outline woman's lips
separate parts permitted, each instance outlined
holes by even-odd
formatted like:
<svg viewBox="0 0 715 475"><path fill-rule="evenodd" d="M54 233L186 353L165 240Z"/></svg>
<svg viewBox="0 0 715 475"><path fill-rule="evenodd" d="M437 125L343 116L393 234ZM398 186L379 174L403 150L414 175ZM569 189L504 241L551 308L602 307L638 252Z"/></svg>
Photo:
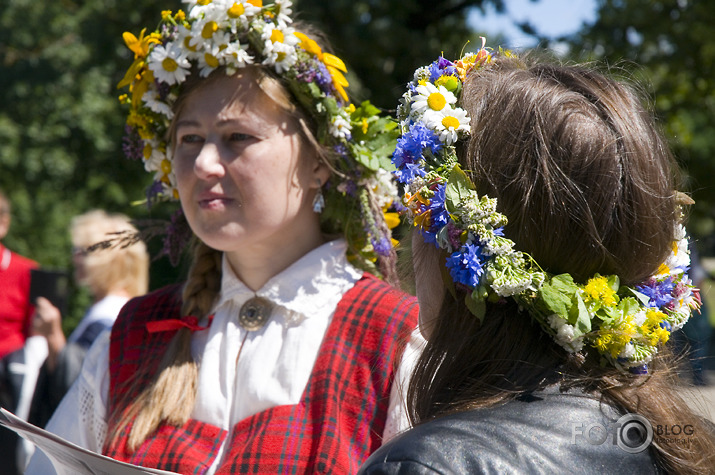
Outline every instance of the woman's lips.
<svg viewBox="0 0 715 475"><path fill-rule="evenodd" d="M210 210L217 210L226 208L226 207L235 200L227 196L221 194L209 193L203 193L199 196L198 203L200 208Z"/></svg>

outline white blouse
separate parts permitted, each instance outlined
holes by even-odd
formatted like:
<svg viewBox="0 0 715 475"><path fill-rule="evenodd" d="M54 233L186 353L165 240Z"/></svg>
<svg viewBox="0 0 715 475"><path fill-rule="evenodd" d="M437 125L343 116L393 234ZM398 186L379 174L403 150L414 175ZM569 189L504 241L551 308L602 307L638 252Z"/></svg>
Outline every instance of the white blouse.
<svg viewBox="0 0 715 475"><path fill-rule="evenodd" d="M336 308L345 293L354 286L363 273L347 262L345 240L336 240L320 246L271 279L255 294L237 278L224 255L222 265L223 273L220 296L214 310L214 318L208 330L194 332L192 339L192 353L199 366L199 387L192 418L229 430L241 420L275 406L298 404L315 363L320 345ZM80 375L46 426L48 430L90 450L101 453L107 433L107 406L109 382L109 332L104 332L86 354ZM404 353L391 391L389 411L383 436L385 441L409 427L404 404L403 391L424 341L416 328ZM261 329L247 334L235 318L244 302L256 295L270 300L274 305L269 322ZM26 474L41 474L54 473L49 460L38 450L30 462ZM224 454L224 443L208 473L212 474L221 462Z"/></svg>

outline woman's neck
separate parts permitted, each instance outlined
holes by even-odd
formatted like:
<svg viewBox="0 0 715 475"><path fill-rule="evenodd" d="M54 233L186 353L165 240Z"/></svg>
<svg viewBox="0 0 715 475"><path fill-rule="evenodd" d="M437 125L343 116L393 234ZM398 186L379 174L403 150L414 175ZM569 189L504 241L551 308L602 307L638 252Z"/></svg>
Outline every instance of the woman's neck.
<svg viewBox="0 0 715 475"><path fill-rule="evenodd" d="M272 246L254 246L249 249L244 249L240 251L226 252L227 259L237 277L251 290L256 291L262 288L269 280L289 267L309 252L325 243L326 239L319 234L310 239L303 239L298 242L293 241L279 248Z"/></svg>

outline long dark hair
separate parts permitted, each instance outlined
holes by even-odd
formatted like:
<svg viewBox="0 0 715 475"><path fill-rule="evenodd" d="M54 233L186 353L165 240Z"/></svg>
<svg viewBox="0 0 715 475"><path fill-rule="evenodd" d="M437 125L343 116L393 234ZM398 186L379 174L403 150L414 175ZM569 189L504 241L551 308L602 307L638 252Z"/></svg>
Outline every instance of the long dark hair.
<svg viewBox="0 0 715 475"><path fill-rule="evenodd" d="M518 249L529 253L547 273L569 273L580 283L596 273L619 275L623 284L632 285L650 277L670 253L676 224L681 220L676 201L677 174L673 158L662 135L636 90L588 67L558 65L529 58L497 58L490 67L472 72L465 82L460 104L471 114L471 139L458 152L462 166L481 193L498 199L498 210L510 220L504 231ZM567 354L511 300L489 304L482 324L466 308L463 294L446 292L438 317L410 384L408 411L414 425L451 413L503 403L522 393L558 383L563 387L576 386L627 412L638 412L656 425L692 423L698 436L689 446L663 443L653 444L658 463L669 471L701 473L714 465L715 441L699 418L693 414L674 387L673 365L663 351L651 365L651 375L645 378L622 374L615 369L601 368L597 353ZM445 259L441 252L427 246L416 251L431 254L420 258ZM436 285L442 285L439 275L434 277Z"/></svg>

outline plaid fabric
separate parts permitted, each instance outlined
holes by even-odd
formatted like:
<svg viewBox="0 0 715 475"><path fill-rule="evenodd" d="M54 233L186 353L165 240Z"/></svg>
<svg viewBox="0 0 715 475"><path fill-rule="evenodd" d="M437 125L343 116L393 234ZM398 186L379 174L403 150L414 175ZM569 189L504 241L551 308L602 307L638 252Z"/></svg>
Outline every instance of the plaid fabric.
<svg viewBox="0 0 715 475"><path fill-rule="evenodd" d="M417 322L417 306L414 298L393 289L375 277L365 274L340 302L322 343L316 362L300 402L296 405L274 407L241 421L234 426L224 462L217 473L355 473L362 462L380 445L388 408L390 389L402 350ZM113 331L110 352L110 404L117 404L118 388L126 388L140 366L154 371L164 347L173 333L150 335L142 329L150 319L177 318L179 302L168 290L126 307ZM122 434L119 444L106 452L110 456L138 464L186 473L202 473L210 464L226 433L214 426L193 420L179 428L164 425L133 454L127 454L125 446L126 434ZM148 375L141 374L142 382L150 380Z"/></svg>

